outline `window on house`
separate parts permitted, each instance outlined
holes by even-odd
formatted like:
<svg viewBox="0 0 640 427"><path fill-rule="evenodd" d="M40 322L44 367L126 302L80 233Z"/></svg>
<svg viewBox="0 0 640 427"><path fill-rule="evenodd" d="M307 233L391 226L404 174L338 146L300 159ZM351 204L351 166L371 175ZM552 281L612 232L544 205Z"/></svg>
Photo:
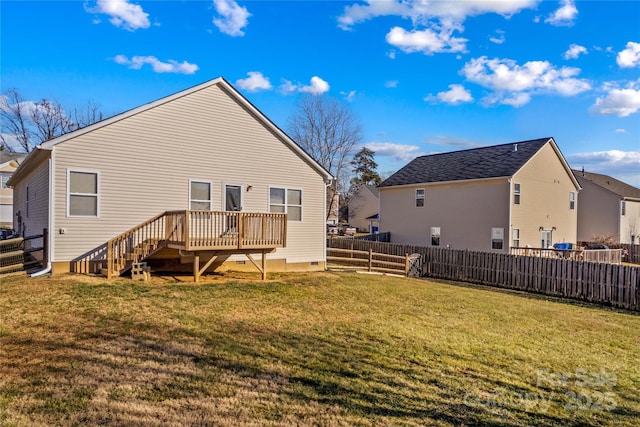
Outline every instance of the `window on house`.
<svg viewBox="0 0 640 427"><path fill-rule="evenodd" d="M512 246L515 247L520 247L520 229L514 228L512 231Z"/></svg>
<svg viewBox="0 0 640 427"><path fill-rule="evenodd" d="M548 248L552 246L552 230L541 230L541 248Z"/></svg>
<svg viewBox="0 0 640 427"><path fill-rule="evenodd" d="M75 171L68 171L68 216L98 216L98 204L99 194L98 173L93 172Z"/></svg>
<svg viewBox="0 0 640 427"><path fill-rule="evenodd" d="M425 203L425 189L416 189L415 192L415 206L418 207L424 207Z"/></svg>
<svg viewBox="0 0 640 427"><path fill-rule="evenodd" d="M520 184L518 183L514 183L514 204L519 205L520 203Z"/></svg>
<svg viewBox="0 0 640 427"><path fill-rule="evenodd" d="M625 201L621 201L621 214L623 217L626 213L626 203Z"/></svg>
<svg viewBox="0 0 640 427"><path fill-rule="evenodd" d="M575 192L570 192L570 202L569 206L571 210L575 209Z"/></svg>
<svg viewBox="0 0 640 427"><path fill-rule="evenodd" d="M6 189L4 188L8 188L7 183L9 179L11 176L11 174L6 173L2 173L1 175L0 173L1 181L1 188Z"/></svg>
<svg viewBox="0 0 640 427"><path fill-rule="evenodd" d="M502 250L503 248L504 236L504 229L502 228L492 228L491 231L491 237L492 241L491 244L491 248L495 250Z"/></svg>
<svg viewBox="0 0 640 427"><path fill-rule="evenodd" d="M302 221L302 190L298 189L276 188L274 187L269 189L269 211L277 213L287 213L287 219L291 221Z"/></svg>
<svg viewBox="0 0 640 427"><path fill-rule="evenodd" d="M190 210L211 210L212 204L212 199L211 194L212 186L211 182L203 181L190 180L190 184L189 207Z"/></svg>
<svg viewBox="0 0 640 427"><path fill-rule="evenodd" d="M440 227L431 227L431 234L430 232L431 238L431 245L434 246L440 246L440 241L441 231Z"/></svg>

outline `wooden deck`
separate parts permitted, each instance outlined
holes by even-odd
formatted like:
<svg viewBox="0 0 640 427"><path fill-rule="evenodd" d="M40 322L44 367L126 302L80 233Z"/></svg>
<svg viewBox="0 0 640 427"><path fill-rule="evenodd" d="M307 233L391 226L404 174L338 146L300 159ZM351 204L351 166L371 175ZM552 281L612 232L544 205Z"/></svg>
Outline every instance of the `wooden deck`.
<svg viewBox="0 0 640 427"><path fill-rule="evenodd" d="M107 242L107 266L105 273L108 278L121 274L131 268L132 264L142 261L161 249L168 248L187 252L194 256L194 278L196 282L216 256L209 256L209 262L201 268L199 264L200 254L208 255L236 253L243 254L261 271L264 279L266 274L265 254L286 245L287 223L286 214L274 213L232 212L222 211L167 211L123 233ZM250 254L262 253L262 264L258 265Z"/></svg>

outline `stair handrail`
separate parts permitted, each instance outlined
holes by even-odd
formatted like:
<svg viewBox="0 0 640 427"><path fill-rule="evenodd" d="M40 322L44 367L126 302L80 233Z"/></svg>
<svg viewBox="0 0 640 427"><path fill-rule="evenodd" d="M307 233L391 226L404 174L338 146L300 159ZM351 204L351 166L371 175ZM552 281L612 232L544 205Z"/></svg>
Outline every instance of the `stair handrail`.
<svg viewBox="0 0 640 427"><path fill-rule="evenodd" d="M132 236L137 232L157 222L162 219L167 215L168 211L165 211L122 233L109 240L107 243L107 278L112 278L116 273L116 269L119 274L120 270L122 269L116 268L116 262L120 261L119 258L114 258L114 253L117 245ZM162 231L160 235L154 237L158 239L158 245L164 245L165 239L166 241L165 226L157 228ZM149 254L141 255L138 258L142 259ZM132 262L138 262L139 260L132 260Z"/></svg>

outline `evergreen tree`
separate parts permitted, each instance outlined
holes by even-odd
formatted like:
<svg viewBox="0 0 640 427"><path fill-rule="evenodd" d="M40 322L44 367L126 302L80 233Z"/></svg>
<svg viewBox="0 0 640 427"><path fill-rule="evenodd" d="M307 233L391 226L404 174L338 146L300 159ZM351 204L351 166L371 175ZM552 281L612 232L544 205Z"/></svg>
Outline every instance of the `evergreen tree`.
<svg viewBox="0 0 640 427"><path fill-rule="evenodd" d="M364 147L354 155L353 160L349 163L352 165L355 176L351 181L352 186L367 185L378 185L383 181L376 170L378 166L374 159L375 152L365 147Z"/></svg>

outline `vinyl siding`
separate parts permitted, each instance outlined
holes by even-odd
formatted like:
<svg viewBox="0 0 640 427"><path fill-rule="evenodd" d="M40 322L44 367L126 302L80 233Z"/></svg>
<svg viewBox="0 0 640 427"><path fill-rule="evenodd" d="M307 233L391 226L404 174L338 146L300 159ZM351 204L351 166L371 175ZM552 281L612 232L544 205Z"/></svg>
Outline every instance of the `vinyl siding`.
<svg viewBox="0 0 640 427"><path fill-rule="evenodd" d="M520 246L541 247L540 227L552 230L552 237L553 243L563 242L576 243L577 239L577 217L578 207L581 202L577 189L550 143L547 143L512 177L511 192L514 184L519 183L521 187L521 200L519 205L513 204L513 194L510 202L512 206L511 223L511 230L515 228L520 229ZM569 207L570 191L575 193L576 206L572 211Z"/></svg>
<svg viewBox="0 0 640 427"><path fill-rule="evenodd" d="M287 247L268 256L273 259L286 258L288 262L324 261L324 181L320 175L220 87L213 85L55 145L56 229L65 228L65 233L56 236L55 261L68 261L103 244L109 239L166 210L189 209L189 179L212 182L212 210L223 210L223 187L225 183L242 185L243 211L268 212L269 186L303 189L303 222L288 222ZM95 218L67 217L67 175L68 169L99 172L99 215Z"/></svg>
<svg viewBox="0 0 640 427"><path fill-rule="evenodd" d="M583 189L580 193L580 203L578 209L578 228L577 237L578 241L585 242L593 241L596 236L614 236L619 239L620 217L620 197L617 195L589 181L578 177Z"/></svg>
<svg viewBox="0 0 640 427"><path fill-rule="evenodd" d="M369 232L371 222L365 218L376 214L378 211L378 199L368 188L360 188L349 202L348 206L349 212L348 211L349 224L354 227L356 227L360 230Z"/></svg>
<svg viewBox="0 0 640 427"><path fill-rule="evenodd" d="M41 234L44 228L48 228L49 206L49 161L46 159L38 165L13 188L13 203L14 207L13 224L14 229L19 231L16 213L20 211L24 228L25 236L29 236ZM31 241L33 247L41 245L42 241L40 239ZM26 199L27 187L29 188L29 207L27 216L27 201Z"/></svg>
<svg viewBox="0 0 640 427"><path fill-rule="evenodd" d="M508 207L509 187L507 179L488 180L401 187L384 187L380 189L380 231L391 233L392 242L397 243L431 246L430 232L432 227L441 227L440 247L447 247L483 251L491 251L491 228L503 228L505 236L503 253L508 249L507 233L509 213ZM415 207L415 191L418 187L426 189L425 206L421 208Z"/></svg>
<svg viewBox="0 0 640 427"><path fill-rule="evenodd" d="M634 245L640 243L640 202L627 200L626 202L626 211L624 216L621 216L620 243L631 244L631 235L635 236L633 241Z"/></svg>

